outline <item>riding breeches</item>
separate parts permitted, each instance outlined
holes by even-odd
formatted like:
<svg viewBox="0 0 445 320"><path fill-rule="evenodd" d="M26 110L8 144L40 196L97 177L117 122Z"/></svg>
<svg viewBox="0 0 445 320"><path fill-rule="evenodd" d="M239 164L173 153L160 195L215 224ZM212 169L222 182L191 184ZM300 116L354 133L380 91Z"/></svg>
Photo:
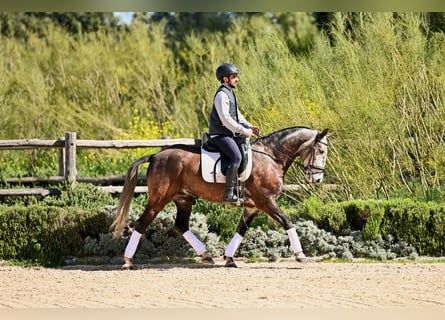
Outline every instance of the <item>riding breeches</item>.
<svg viewBox="0 0 445 320"><path fill-rule="evenodd" d="M216 136L212 136L212 139L218 147L222 153L230 159L230 166L235 166L235 164L238 168L241 164L242 158L241 152L237 144L233 138L229 136L223 135L214 135Z"/></svg>

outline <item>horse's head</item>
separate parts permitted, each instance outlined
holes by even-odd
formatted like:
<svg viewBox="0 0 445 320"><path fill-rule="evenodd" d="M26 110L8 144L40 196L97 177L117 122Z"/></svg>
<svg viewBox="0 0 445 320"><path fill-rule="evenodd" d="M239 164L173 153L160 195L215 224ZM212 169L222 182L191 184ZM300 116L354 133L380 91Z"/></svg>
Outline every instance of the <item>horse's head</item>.
<svg viewBox="0 0 445 320"><path fill-rule="evenodd" d="M328 129L326 129L321 132L317 133L314 139L307 144L307 150L303 154L303 164L305 171L305 176L306 180L310 183L320 183L323 181L323 177L324 173L327 156L328 146L328 137L334 133L328 133Z"/></svg>

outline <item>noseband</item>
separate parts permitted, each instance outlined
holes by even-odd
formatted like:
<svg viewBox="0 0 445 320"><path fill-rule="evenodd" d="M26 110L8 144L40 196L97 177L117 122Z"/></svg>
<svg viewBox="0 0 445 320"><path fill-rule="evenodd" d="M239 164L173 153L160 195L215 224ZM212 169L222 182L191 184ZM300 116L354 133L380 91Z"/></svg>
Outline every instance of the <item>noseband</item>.
<svg viewBox="0 0 445 320"><path fill-rule="evenodd" d="M315 145L318 143L328 146L326 145L328 144L321 141L317 141L317 139L316 138L312 146L311 151L309 155L310 159L309 160L309 164L306 166L304 166L304 171L305 169L306 174L311 175L323 173L325 169L325 167L319 166L314 164L315 160L315 154L316 150ZM304 164L307 161L303 161Z"/></svg>

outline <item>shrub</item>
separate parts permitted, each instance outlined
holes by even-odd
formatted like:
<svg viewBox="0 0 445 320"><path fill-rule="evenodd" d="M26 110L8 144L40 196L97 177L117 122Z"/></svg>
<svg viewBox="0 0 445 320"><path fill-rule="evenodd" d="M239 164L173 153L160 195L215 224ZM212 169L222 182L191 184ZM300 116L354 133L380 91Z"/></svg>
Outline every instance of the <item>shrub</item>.
<svg viewBox="0 0 445 320"><path fill-rule="evenodd" d="M384 236L389 234L393 234L416 247L421 255L437 255L444 252L445 245L443 243L444 235L443 222L444 220L443 207L434 204L428 203L415 202L410 199L402 199L389 204L386 208L385 214L381 228L381 234Z"/></svg>
<svg viewBox="0 0 445 320"><path fill-rule="evenodd" d="M347 260L360 257L383 260L398 257L406 257L415 258L418 254L436 256L443 256L445 241L445 210L443 205L428 203L418 203L408 199L399 199L383 201L356 201L340 202L324 205L313 198L310 203L315 204L309 212L313 212L318 222L307 219L297 218L293 220L305 252L310 256L325 258L339 258ZM92 256L122 256L128 241L128 234L119 239L113 239L109 228L115 212L115 204L86 210L78 207L50 206L46 205L28 205L0 206L0 259L28 260L47 265L61 265L67 256L85 257ZM234 208L226 211L227 207L198 201L197 209L208 213L192 212L190 222L190 228L206 245L209 252L217 257L223 254L225 246L232 237L240 217L239 208ZM141 239L136 257L192 257L196 254L182 236L173 229L176 212L175 205L168 205L156 218ZM236 255L254 259L264 257L274 260L280 257L288 257L292 254L286 232L263 213L257 224L250 227ZM146 195L136 197L130 216L131 221L136 220L145 207ZM91 195L67 196L60 204L79 204L84 202L93 208ZM226 233L226 240L211 229L211 225ZM325 223L325 229L318 226ZM362 230L355 230L358 225Z"/></svg>
<svg viewBox="0 0 445 320"><path fill-rule="evenodd" d="M0 254L2 258L9 259L22 259L36 261L46 265L56 265L61 263L63 256L71 255L75 256L81 254L82 240L77 225L74 218L78 214L77 210L65 210L55 207L31 206L29 207L11 207L0 211L0 224L2 228L0 232Z"/></svg>
<svg viewBox="0 0 445 320"><path fill-rule="evenodd" d="M109 193L105 192L98 188L94 184L86 183L76 183L73 188L69 183L63 183L58 188L62 193L58 196L44 198L43 203L48 206L69 207L76 207L86 209L98 209L114 203L115 201Z"/></svg>
<svg viewBox="0 0 445 320"><path fill-rule="evenodd" d="M242 211L236 207L228 206L206 202L201 200L197 200L197 202L193 208L194 212L201 213L207 216L207 220L209 231L219 235L223 241L230 241L234 234L241 217Z"/></svg>
<svg viewBox="0 0 445 320"><path fill-rule="evenodd" d="M444 211L443 204L416 202L410 199L394 199L382 201L368 200L356 200L334 203L323 204L313 196L308 201L304 202L303 216L307 219L315 222L317 226L338 236L355 231L360 231L364 241L377 240L380 236L385 238L395 237L397 242L404 241L415 247L418 252L423 255L442 255L445 249L444 239L445 235L444 224Z"/></svg>

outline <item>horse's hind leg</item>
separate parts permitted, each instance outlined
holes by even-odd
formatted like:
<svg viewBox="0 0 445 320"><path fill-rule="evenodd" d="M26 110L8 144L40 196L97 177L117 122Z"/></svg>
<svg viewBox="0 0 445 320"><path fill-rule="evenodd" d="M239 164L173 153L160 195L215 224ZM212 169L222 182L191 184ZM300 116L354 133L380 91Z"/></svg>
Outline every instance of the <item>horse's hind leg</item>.
<svg viewBox="0 0 445 320"><path fill-rule="evenodd" d="M148 227L158 214L165 206L169 202L168 197L159 197L153 194L150 198L144 212L135 223L135 228L131 235L130 239L126 247L124 254L124 258L125 264L121 267L124 269L132 269L132 260L138 246L141 236L144 234Z"/></svg>
<svg viewBox="0 0 445 320"><path fill-rule="evenodd" d="M189 228L189 222L193 204L195 200L193 197L184 195L182 196L176 196L173 200L176 205L177 209L177 213L175 221L175 228L184 238L192 247L195 251L201 258L201 262L208 264L214 264L214 260L208 252L205 246L198 238Z"/></svg>
<svg viewBox="0 0 445 320"><path fill-rule="evenodd" d="M226 261L225 267L237 267L235 263L233 258L236 251L241 243L248 228L254 218L258 213L258 209L245 207L242 216L240 220L235 234L227 246L225 250L224 257Z"/></svg>
<svg viewBox="0 0 445 320"><path fill-rule="evenodd" d="M141 237L144 233L149 225L156 217L160 210L155 210L151 209L150 205L147 206L143 214L136 222L135 228L132 233L129 241L126 247L124 254L124 260L125 264L122 267L122 269L132 269L132 260L138 246Z"/></svg>

